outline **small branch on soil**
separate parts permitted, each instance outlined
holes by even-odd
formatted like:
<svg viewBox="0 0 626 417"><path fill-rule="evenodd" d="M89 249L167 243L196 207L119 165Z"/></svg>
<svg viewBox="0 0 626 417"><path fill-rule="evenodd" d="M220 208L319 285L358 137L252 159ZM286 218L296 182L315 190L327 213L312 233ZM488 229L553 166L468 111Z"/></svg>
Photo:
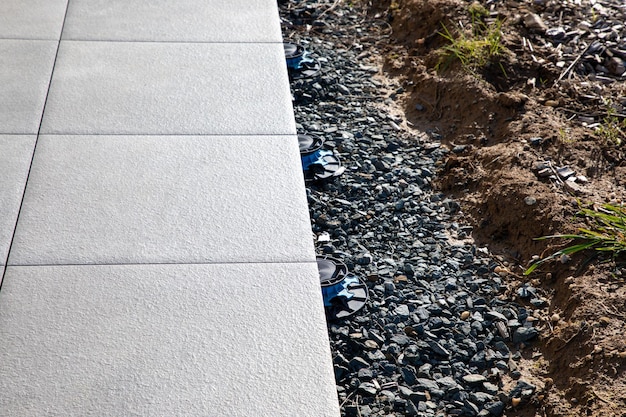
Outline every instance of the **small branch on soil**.
<svg viewBox="0 0 626 417"><path fill-rule="evenodd" d="M531 53L531 56L534 62L538 62L537 58L534 55L534 49L530 40L525 37L523 37L523 45L526 46L527 46Z"/></svg>
<svg viewBox="0 0 626 417"><path fill-rule="evenodd" d="M535 52L534 51L533 47L529 40L525 37L523 37L523 44L525 48L527 45L531 53Z"/></svg>
<svg viewBox="0 0 626 417"><path fill-rule="evenodd" d="M485 168L499 160L502 156L499 156L497 157L488 163L484 165Z"/></svg>
<svg viewBox="0 0 626 417"><path fill-rule="evenodd" d="M434 120L440 120L443 116L443 111L440 107L439 109L439 104L441 97L441 93L440 88L438 83L436 89L435 104L433 108L433 114L435 110L438 110L438 113L434 116Z"/></svg>
<svg viewBox="0 0 626 417"><path fill-rule="evenodd" d="M563 181L560 178L558 173L556 169L553 165L554 164L550 164L549 167L552 171L553 172L557 183L562 186L563 185Z"/></svg>
<svg viewBox="0 0 626 417"><path fill-rule="evenodd" d="M564 345L554 350L557 352L563 349L578 336L588 327L586 323L582 325L581 325L578 330L575 334L565 341Z"/></svg>
<svg viewBox="0 0 626 417"><path fill-rule="evenodd" d="M591 44L584 49L568 67L563 71L559 77L554 83L555 86L567 75L582 57L587 51L591 45Z"/></svg>
<svg viewBox="0 0 626 417"><path fill-rule="evenodd" d="M341 1L342 0L336 0L331 6L320 14L316 19L316 20L320 20L323 16L336 8Z"/></svg>
<svg viewBox="0 0 626 417"><path fill-rule="evenodd" d="M382 34L378 36L384 37L386 38L391 36L392 34L393 36L393 28L391 24L390 23L383 20L379 20L388 28L389 32L388 34Z"/></svg>
<svg viewBox="0 0 626 417"><path fill-rule="evenodd" d="M600 300L599 303L607 314L612 315L620 319L626 319L626 315L620 313L616 311L615 310L614 308L610 308L602 302Z"/></svg>
<svg viewBox="0 0 626 417"><path fill-rule="evenodd" d="M604 402L608 404L615 404L612 401L608 400L601 396L592 388L591 390L595 397Z"/></svg>
<svg viewBox="0 0 626 417"><path fill-rule="evenodd" d="M354 391L348 395L344 401L340 404L340 408L342 408L350 399L356 392L357 391Z"/></svg>
<svg viewBox="0 0 626 417"><path fill-rule="evenodd" d="M595 118L613 116L624 119L626 119L626 114L620 113L599 112L589 113L582 112L562 107L561 110L574 114L576 116L580 116L591 117Z"/></svg>

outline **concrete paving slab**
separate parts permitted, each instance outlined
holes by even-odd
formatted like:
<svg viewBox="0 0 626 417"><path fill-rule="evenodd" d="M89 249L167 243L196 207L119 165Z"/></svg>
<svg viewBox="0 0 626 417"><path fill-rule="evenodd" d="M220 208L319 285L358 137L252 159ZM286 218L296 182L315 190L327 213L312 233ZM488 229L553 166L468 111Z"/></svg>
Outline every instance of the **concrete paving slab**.
<svg viewBox="0 0 626 417"><path fill-rule="evenodd" d="M55 136L41 135L39 140L9 261L12 265L71 264L248 262L298 262L315 260L296 136L213 136L209 137L173 136Z"/></svg>
<svg viewBox="0 0 626 417"><path fill-rule="evenodd" d="M3 416L38 417L42 415L72 417L105 416L246 416L289 417L298 416L339 416L316 264L287 264L36 267L8 267L0 297L0 411Z"/></svg>
<svg viewBox="0 0 626 417"><path fill-rule="evenodd" d="M26 183L36 139L36 135L0 135L0 265L4 265L7 257Z"/></svg>
<svg viewBox="0 0 626 417"><path fill-rule="evenodd" d="M88 40L166 41L205 42L282 42L279 19L275 0L214 0L208 1L186 0L133 0L72 0L69 5L67 17L63 35L63 39Z"/></svg>
<svg viewBox="0 0 626 417"><path fill-rule="evenodd" d="M296 132L282 44L206 44L62 41L60 47L42 126L42 133L69 134L292 134Z"/></svg>
<svg viewBox="0 0 626 417"><path fill-rule="evenodd" d="M39 128L41 117L53 67L58 42L52 41L24 40L6 40L0 40L0 98L0 134L36 134Z"/></svg>
<svg viewBox="0 0 626 417"><path fill-rule="evenodd" d="M2 0L0 3L0 38L5 39L39 39L56 40L60 39L67 4L67 0Z"/></svg>

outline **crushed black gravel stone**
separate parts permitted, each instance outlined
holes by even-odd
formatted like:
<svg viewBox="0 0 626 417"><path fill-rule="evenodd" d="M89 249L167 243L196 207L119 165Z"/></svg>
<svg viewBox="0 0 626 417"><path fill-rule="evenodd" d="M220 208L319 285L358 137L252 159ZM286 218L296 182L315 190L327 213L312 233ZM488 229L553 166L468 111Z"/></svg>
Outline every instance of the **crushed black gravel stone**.
<svg viewBox="0 0 626 417"><path fill-rule="evenodd" d="M433 190L432 182L448 150L428 134L404 130L402 117L390 114L394 98L403 87L379 76L376 43L384 41L389 31L383 15L379 20L346 1L279 1L284 40L301 44L323 65L316 79L291 81L298 133L314 133L326 138L326 149L333 149L346 168L345 173L331 182L306 186L317 253L342 259L351 271L368 283L370 298L365 308L348 319L328 324L341 416L500 416L509 409L513 398L522 403L531 401L537 390L532 384L521 380L505 391L502 378L519 379L517 364L525 345L537 336L531 308L503 298L504 281L494 270L502 264L485 249L471 243L471 227L458 222L460 204Z"/></svg>

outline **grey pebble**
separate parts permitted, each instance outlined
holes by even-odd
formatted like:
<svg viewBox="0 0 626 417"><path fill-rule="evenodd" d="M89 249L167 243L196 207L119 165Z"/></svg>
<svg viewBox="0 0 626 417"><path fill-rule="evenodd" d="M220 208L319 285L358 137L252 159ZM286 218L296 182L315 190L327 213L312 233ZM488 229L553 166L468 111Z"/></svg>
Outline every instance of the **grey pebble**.
<svg viewBox="0 0 626 417"><path fill-rule="evenodd" d="M358 391L363 394L372 396L376 395L377 391L378 391L376 387L373 383L367 382L363 382L365 383L361 383L358 387Z"/></svg>
<svg viewBox="0 0 626 417"><path fill-rule="evenodd" d="M518 327L513 334L512 339L513 342L516 343L526 342L533 339L538 336L538 331L532 327Z"/></svg>
<svg viewBox="0 0 626 417"><path fill-rule="evenodd" d="M486 381L486 379L483 375L477 374L470 374L462 377L463 381L471 385L478 384Z"/></svg>

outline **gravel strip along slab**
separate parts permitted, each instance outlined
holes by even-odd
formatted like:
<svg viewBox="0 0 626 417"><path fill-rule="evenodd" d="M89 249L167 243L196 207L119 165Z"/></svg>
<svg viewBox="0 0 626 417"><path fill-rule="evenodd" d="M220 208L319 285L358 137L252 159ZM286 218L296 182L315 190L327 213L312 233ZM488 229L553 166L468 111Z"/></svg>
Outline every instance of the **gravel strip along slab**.
<svg viewBox="0 0 626 417"><path fill-rule="evenodd" d="M368 283L370 299L365 308L347 320L328 324L342 416L500 416L513 406L523 406L539 395L539 388L521 379L517 365L524 347L537 336L531 309L506 300L501 274L506 268L484 248L476 247L470 239L471 227L458 223L459 204L432 190L433 179L448 150L437 142L435 135L404 130L402 117L391 114L395 95L403 88L379 76L376 43L384 39L389 30L385 21L369 16L347 2L287 1L279 4L285 41L301 43L323 66L318 78L291 82L298 133L312 133L324 136L328 149L334 149L347 171L333 182L306 187L317 253L338 258ZM533 288L522 295L539 307L543 301Z"/></svg>

